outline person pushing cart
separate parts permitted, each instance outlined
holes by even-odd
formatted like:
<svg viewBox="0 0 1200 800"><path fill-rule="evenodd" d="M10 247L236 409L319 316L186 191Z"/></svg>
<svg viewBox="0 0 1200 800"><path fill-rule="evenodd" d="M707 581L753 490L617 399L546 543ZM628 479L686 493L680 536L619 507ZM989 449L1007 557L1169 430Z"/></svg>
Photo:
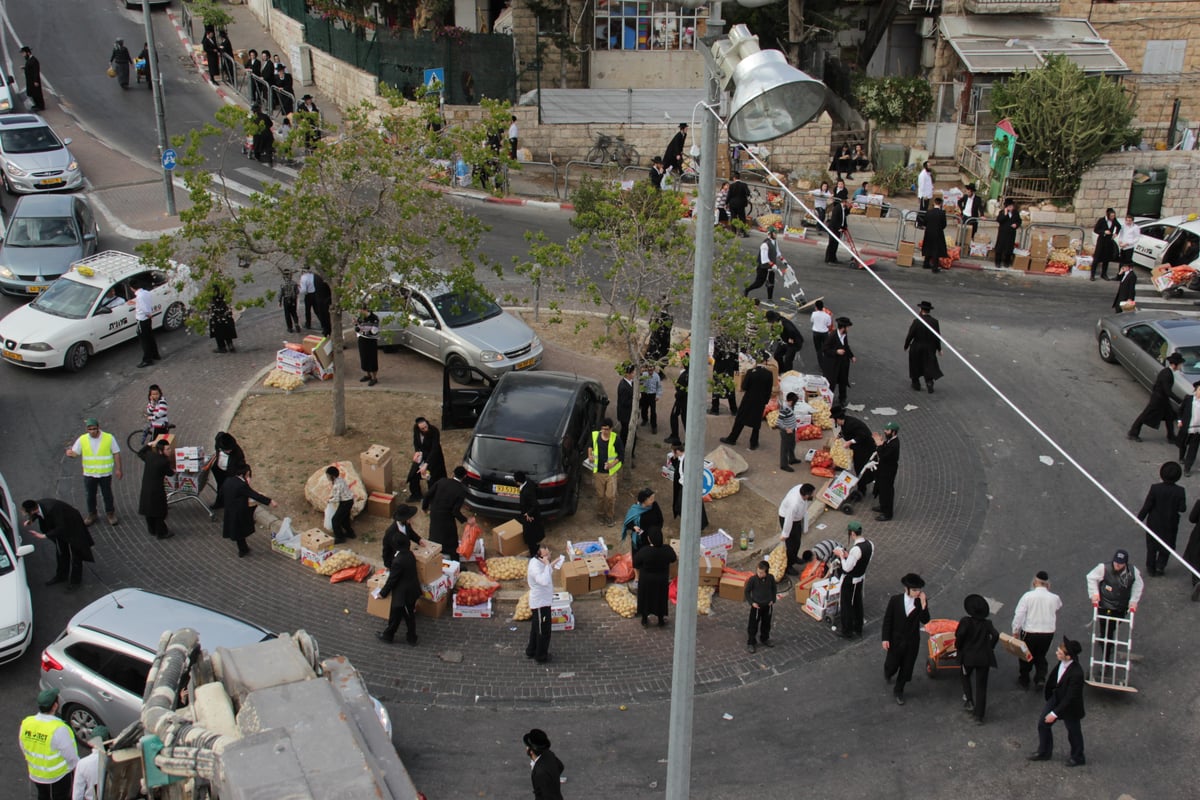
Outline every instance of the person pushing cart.
<svg viewBox="0 0 1200 800"><path fill-rule="evenodd" d="M1129 675L1133 620L1144 589L1144 582L1135 565L1129 563L1129 553L1123 549L1117 549L1109 563L1101 562L1087 574L1086 579L1094 611L1091 654L1087 683L1094 686L1124 691L1137 691L1129 685Z"/></svg>

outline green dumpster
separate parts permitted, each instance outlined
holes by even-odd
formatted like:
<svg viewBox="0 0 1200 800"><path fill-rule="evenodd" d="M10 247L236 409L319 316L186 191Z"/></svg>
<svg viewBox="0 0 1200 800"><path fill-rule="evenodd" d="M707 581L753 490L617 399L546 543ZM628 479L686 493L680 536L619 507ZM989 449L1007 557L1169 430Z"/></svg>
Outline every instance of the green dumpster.
<svg viewBox="0 0 1200 800"><path fill-rule="evenodd" d="M876 173L885 172L893 168L906 166L909 151L905 145L892 143L877 144L874 156L874 168Z"/></svg>
<svg viewBox="0 0 1200 800"><path fill-rule="evenodd" d="M1168 172L1164 169L1153 169L1149 170L1135 169L1135 173L1131 186L1128 204L1128 214L1137 217L1160 217Z"/></svg>

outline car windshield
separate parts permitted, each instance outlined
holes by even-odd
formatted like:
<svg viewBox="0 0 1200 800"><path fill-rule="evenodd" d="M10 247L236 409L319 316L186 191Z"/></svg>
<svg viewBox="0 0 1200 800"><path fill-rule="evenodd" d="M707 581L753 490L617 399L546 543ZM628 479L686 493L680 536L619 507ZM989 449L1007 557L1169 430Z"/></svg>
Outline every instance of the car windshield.
<svg viewBox="0 0 1200 800"><path fill-rule="evenodd" d="M48 217L40 218L20 217L11 221L5 240L6 246L19 248L62 247L78 245L79 241L69 217Z"/></svg>
<svg viewBox="0 0 1200 800"><path fill-rule="evenodd" d="M9 155L55 151L63 148L63 145L48 126L41 126L4 131L0 132L0 149Z"/></svg>
<svg viewBox="0 0 1200 800"><path fill-rule="evenodd" d="M558 449L552 446L492 437L479 436L474 438L470 455L472 461L483 469L511 474L517 471L526 472L532 477L557 468L558 458Z"/></svg>
<svg viewBox="0 0 1200 800"><path fill-rule="evenodd" d="M1184 357L1184 362L1181 367L1181 371L1187 374L1192 375L1200 373L1200 346L1177 347L1177 351Z"/></svg>
<svg viewBox="0 0 1200 800"><path fill-rule="evenodd" d="M477 323L481 321L501 314L502 310L494 301L480 294L451 291L433 298L432 302L446 325L451 328L456 328Z"/></svg>
<svg viewBox="0 0 1200 800"><path fill-rule="evenodd" d="M31 307L43 312L72 319L83 319L90 313L101 290L97 287L90 286L67 278L61 278L52 284L32 302Z"/></svg>

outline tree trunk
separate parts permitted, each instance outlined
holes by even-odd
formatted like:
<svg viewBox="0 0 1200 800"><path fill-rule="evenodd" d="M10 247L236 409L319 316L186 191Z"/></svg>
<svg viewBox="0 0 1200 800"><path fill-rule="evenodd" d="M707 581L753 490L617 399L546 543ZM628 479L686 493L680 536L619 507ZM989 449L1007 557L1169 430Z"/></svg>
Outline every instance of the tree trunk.
<svg viewBox="0 0 1200 800"><path fill-rule="evenodd" d="M342 436L346 435L345 376L344 337L343 333L342 312L337 306L337 297L335 293L334 302L330 310L331 326L331 341L333 352L333 362L334 368L332 394L333 398L332 406L333 410L331 431L333 436Z"/></svg>
<svg viewBox="0 0 1200 800"><path fill-rule="evenodd" d="M788 0L788 48L787 59L790 64L798 68L802 68L799 62L803 29L804 0Z"/></svg>

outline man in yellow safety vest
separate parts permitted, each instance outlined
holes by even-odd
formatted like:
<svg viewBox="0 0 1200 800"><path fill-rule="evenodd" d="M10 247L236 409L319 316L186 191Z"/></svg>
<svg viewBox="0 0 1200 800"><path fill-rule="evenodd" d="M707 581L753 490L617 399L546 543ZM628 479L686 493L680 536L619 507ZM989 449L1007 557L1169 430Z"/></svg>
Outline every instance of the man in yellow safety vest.
<svg viewBox="0 0 1200 800"><path fill-rule="evenodd" d="M610 526L615 523L614 510L617 487L616 475L622 466L620 458L621 446L617 435L612 431L613 421L605 417L598 431L593 431L591 435L591 445L588 449L588 457L594 477L594 483L598 501L598 515L605 524Z"/></svg>
<svg viewBox="0 0 1200 800"><path fill-rule="evenodd" d="M79 760L75 737L71 729L57 714L59 706L57 689L45 689L37 695L38 714L24 718L20 730L20 744L26 761L30 779L36 788L38 800L70 800L73 786L73 772Z"/></svg>
<svg viewBox="0 0 1200 800"><path fill-rule="evenodd" d="M112 478L121 479L123 474L120 448L113 434L101 431L97 418L87 418L85 422L86 433L78 438L66 452L67 457L82 458L82 463L87 505L87 515L84 521L87 526L93 525L97 518L97 489L103 497L109 525L118 524L112 490Z"/></svg>

